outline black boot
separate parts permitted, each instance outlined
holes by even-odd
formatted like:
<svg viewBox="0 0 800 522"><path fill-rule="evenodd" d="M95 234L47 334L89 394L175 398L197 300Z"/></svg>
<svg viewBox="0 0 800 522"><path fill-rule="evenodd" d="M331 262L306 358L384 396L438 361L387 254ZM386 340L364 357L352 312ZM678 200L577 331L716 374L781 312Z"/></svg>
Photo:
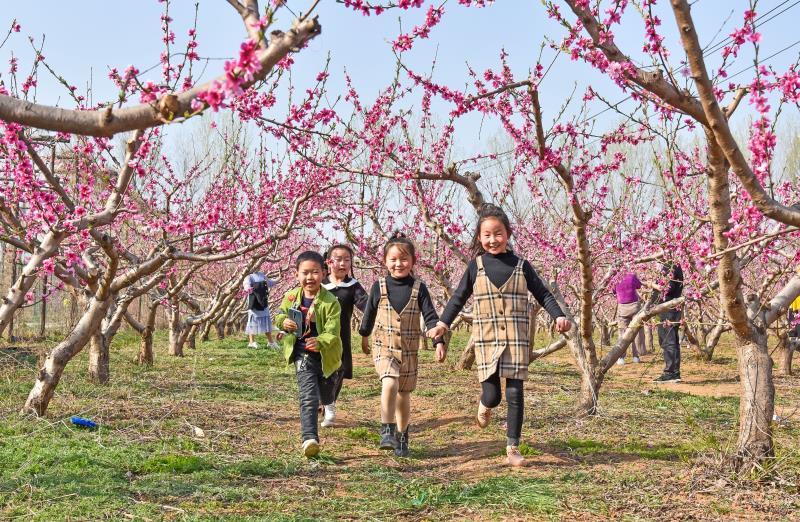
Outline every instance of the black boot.
<svg viewBox="0 0 800 522"><path fill-rule="evenodd" d="M398 445L394 452L397 457L402 457L404 458L409 456L409 428L407 427L405 431L397 433Z"/></svg>
<svg viewBox="0 0 800 522"><path fill-rule="evenodd" d="M396 423L384 423L381 427L381 438L379 448L385 450L393 450L397 448L398 444L396 433Z"/></svg>

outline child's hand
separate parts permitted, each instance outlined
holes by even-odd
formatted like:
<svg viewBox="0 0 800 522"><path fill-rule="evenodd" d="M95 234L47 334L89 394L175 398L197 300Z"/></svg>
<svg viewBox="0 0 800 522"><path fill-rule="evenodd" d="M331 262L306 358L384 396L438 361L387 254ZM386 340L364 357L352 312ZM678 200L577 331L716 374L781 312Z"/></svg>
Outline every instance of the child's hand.
<svg viewBox="0 0 800 522"><path fill-rule="evenodd" d="M447 353L447 346L443 343L438 343L436 347L436 354L437 362L442 362L446 359Z"/></svg>
<svg viewBox="0 0 800 522"><path fill-rule="evenodd" d="M317 345L317 338L315 337L308 337L307 339L306 337L306 342L305 346L306 350L313 352L319 352L319 349Z"/></svg>
<svg viewBox="0 0 800 522"><path fill-rule="evenodd" d="M371 349L370 349L368 337L362 337L361 345L362 351L364 354L368 355L371 353Z"/></svg>
<svg viewBox="0 0 800 522"><path fill-rule="evenodd" d="M277 341L281 341L286 334L282 331L277 331L276 334L276 339Z"/></svg>
<svg viewBox="0 0 800 522"><path fill-rule="evenodd" d="M571 322L567 318L562 316L556 319L556 330L561 333L565 333L565 332L569 331L572 326Z"/></svg>
<svg viewBox="0 0 800 522"><path fill-rule="evenodd" d="M293 321L288 318L284 320L282 325L282 329L286 331L296 331L297 329L297 324Z"/></svg>
<svg viewBox="0 0 800 522"><path fill-rule="evenodd" d="M433 328L429 330L426 334L427 337L433 339L440 337L443 337L447 330L447 326L442 323L439 323Z"/></svg>

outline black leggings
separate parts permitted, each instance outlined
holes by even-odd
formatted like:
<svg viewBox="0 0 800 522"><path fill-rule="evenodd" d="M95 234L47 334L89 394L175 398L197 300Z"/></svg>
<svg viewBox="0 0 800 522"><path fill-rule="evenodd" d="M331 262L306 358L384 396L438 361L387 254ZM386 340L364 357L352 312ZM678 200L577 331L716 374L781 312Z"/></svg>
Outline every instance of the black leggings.
<svg viewBox="0 0 800 522"><path fill-rule="evenodd" d="M508 445L519 445L521 433L524 410L524 403L523 380L517 379L506 379L506 400L508 405L507 418L507 433ZM500 378L498 369L495 373L486 380L481 383L482 387L481 403L486 407L493 408L499 405L502 400Z"/></svg>

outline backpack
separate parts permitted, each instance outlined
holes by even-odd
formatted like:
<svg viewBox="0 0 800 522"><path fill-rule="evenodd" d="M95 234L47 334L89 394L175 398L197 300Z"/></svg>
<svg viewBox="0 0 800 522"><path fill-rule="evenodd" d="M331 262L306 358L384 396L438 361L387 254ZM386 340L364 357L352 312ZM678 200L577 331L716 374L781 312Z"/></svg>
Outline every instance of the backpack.
<svg viewBox="0 0 800 522"><path fill-rule="evenodd" d="M268 309L268 299L269 295L268 286L266 281L261 281L252 283L252 290L248 297L248 308L255 311L262 311Z"/></svg>

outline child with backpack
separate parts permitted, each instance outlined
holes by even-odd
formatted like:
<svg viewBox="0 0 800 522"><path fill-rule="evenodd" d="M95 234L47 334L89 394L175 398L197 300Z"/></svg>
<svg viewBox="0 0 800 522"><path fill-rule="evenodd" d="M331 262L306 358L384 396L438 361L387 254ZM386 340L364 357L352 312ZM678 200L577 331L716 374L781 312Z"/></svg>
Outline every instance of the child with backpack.
<svg viewBox="0 0 800 522"><path fill-rule="evenodd" d="M268 278L263 272L258 271L248 275L245 279L243 284L244 290L248 292L247 307L248 305L248 318L245 331L248 335L249 343L247 348L259 348L254 336L260 334L265 334L270 348L277 349L278 345L274 342L272 334L272 325L270 317L269 304L269 289L275 285L275 281Z"/></svg>

